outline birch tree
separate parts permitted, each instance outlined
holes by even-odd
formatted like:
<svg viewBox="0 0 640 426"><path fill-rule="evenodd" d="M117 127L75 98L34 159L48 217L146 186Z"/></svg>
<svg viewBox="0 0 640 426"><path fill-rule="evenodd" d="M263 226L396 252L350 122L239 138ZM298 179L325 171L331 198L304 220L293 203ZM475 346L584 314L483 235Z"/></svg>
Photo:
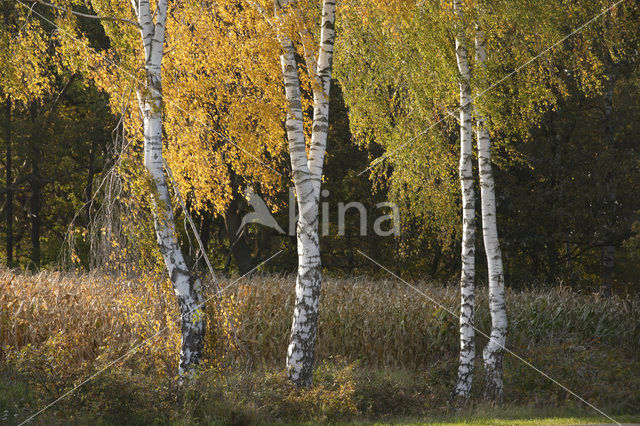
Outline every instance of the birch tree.
<svg viewBox="0 0 640 426"><path fill-rule="evenodd" d="M165 169L165 160L163 154L163 108L162 69L169 0L158 0L155 9L151 8L150 0L131 0L131 7L135 16L135 21L124 18L112 18L80 14L81 17L91 17L104 20L124 22L135 26L138 31L138 37L118 27L105 27L112 43L126 52L141 52L132 56L123 55L122 60L129 59L127 66L138 66L141 54L144 61L144 83L134 85L142 120L144 162L151 194L154 228L158 247L161 254L178 303L181 321L181 349L178 372L181 377L189 374L199 363L202 357L205 329L204 309L200 280L192 275L187 266L177 238L174 217ZM92 71L92 76L101 88L108 90L122 82L107 72L100 72L104 66L100 66L97 71ZM115 13L114 16L130 12L123 10L123 3L96 2L96 9ZM89 52L82 51L77 54L84 54L98 63L102 62ZM69 9L53 6L58 9L77 14ZM133 73L125 71L129 81ZM123 64L116 68L124 69Z"/></svg>
<svg viewBox="0 0 640 426"><path fill-rule="evenodd" d="M488 125L483 112L476 107L476 126L478 149L478 165L480 181L483 237L488 269L489 299L491 318L491 330L490 339L483 351L485 375L485 399L501 402L503 394L503 373L502 362L507 332L507 319L504 292L504 277L500 244L498 237L496 215L495 186L491 162L491 140ZM476 62L479 68L485 67L486 59L486 53L484 32L480 26L476 26L475 46L476 50ZM479 92L485 88L480 84Z"/></svg>
<svg viewBox="0 0 640 426"><path fill-rule="evenodd" d="M457 382L453 394L465 400L469 398L472 384L475 355L475 340L474 321L475 299L475 200L473 170L472 141L473 137L472 120L471 75L466 44L464 38L463 15L460 0L454 0L453 6L457 19L457 32L455 41L456 59L459 71L460 105L460 154L459 173L462 196L462 241L461 260L462 266L460 283L461 295L460 326L460 356Z"/></svg>
<svg viewBox="0 0 640 426"><path fill-rule="evenodd" d="M162 63L167 15L168 0L159 0L156 9L152 13L149 0L139 0L132 3L140 28L141 41L144 47L145 70L147 87L137 93L143 117L144 137L144 164L151 177L153 189L154 223L158 246L163 257L178 303L181 316L181 350L178 374L183 375L196 367L202 358L205 329L204 309L202 305L201 286L200 280L192 275L187 266L177 239L169 189L164 169L162 138L163 131Z"/></svg>
<svg viewBox="0 0 640 426"><path fill-rule="evenodd" d="M404 165L419 162L423 165L423 174L415 177L415 191L422 191L427 199L439 190L429 185L427 178L437 166L431 163L433 156L428 155L416 162L417 151L423 146L452 146L452 140L447 141L447 134L444 130L437 141L432 142L421 137L436 127L445 127L441 109L459 110L459 124L455 142L459 143L457 183L460 189L459 196L449 200L450 204L457 205L461 200L461 265L460 354L458 376L452 395L463 402L469 398L472 385L476 352L474 326L475 294L475 204L473 164L473 93L482 94L483 86L476 83L478 68L484 68L484 38L477 47L478 51L472 68L473 57L469 56L466 40L473 40L475 34L471 23L479 15L477 2L469 3L453 0L453 11L445 10L440 2L423 2L414 10L407 10L400 6L382 5L388 14L403 14L395 17L374 17L387 26L379 32L392 34L379 50L375 50L370 60L378 70L379 57L403 63L403 67L412 65L414 56L424 50L451 63L441 65L437 59L426 58L419 69L424 76L409 75L394 81L395 75L406 71L389 72L387 84L396 83L391 101L387 101L392 109L399 109L406 115L415 114L409 121L399 117L389 126L412 128L418 119L415 113L425 95L437 100L435 117L416 129L412 141L419 137L423 140L413 142L411 146L405 143L389 146L390 156L384 159L393 165L392 182L401 180L408 167ZM495 199L491 169L489 130L483 117L476 111L478 130L478 145L483 150L480 161L483 216L483 234L491 267L491 304L494 337L486 352L488 375L498 381L501 377L500 349L504 343L503 335L506 330L506 320L501 319L501 305L504 284L495 219ZM350 111L352 121L358 123L374 116L377 107L367 78L377 78L368 74L359 82L352 76L344 82L347 101L356 92L360 97ZM454 33L453 46L430 35L414 40L403 34L415 27L423 29L427 21L435 32ZM457 100L446 97L447 82L454 82L457 87ZM372 20L367 14L362 32L368 33L376 29L366 23ZM420 17L422 8L437 18L436 22L430 22L431 17ZM407 31L399 25L408 20L410 24ZM455 60L456 76L446 71L452 68ZM441 215L443 210L433 209L428 213ZM352 80L356 81L363 86L354 90ZM389 99L388 90L380 96ZM406 15L419 17L413 22ZM431 72L440 78L430 79ZM403 157L409 157L408 161L401 163ZM402 28L402 35L398 34L398 27ZM488 73L481 71L482 78ZM426 68L425 63L434 64ZM400 101L394 97L399 93Z"/></svg>
<svg viewBox="0 0 640 426"><path fill-rule="evenodd" d="M111 43L109 54L118 58L118 67L104 66L104 59L92 58L96 70L87 70L104 90L112 95L112 108L120 113L124 106L115 103L124 96L132 75L141 75L139 64L141 56L145 58L145 78L148 88L137 92L144 121L144 134L139 134L138 115L128 112L124 118L128 136L133 140L141 139L145 147L145 164L151 173L154 199L154 226L160 249L184 315L200 303L199 282L189 276L174 233L174 219L170 208L162 166L165 160L172 170L172 179L192 209L200 215L215 216L224 214L233 204L234 186L255 184L262 195L272 196L280 187L277 158L285 149L282 115L286 100L282 93L282 75L279 61L280 45L272 35L276 31L254 9L239 7L239 1L208 1L171 3L171 13L166 13L166 3L161 3L165 12L157 16L165 21L154 20L145 28L143 11L148 9L134 3L136 23L140 25L139 33L135 33L121 21L102 22ZM92 5L101 15L130 16L132 7L116 0L93 0ZM185 341L201 341L202 324L190 320L186 314L183 329ZM126 177L140 184L141 176L136 170L126 170ZM184 354L194 353L183 341ZM132 112L138 106L126 104L124 108ZM162 43L167 46L165 55L160 48ZM135 151L124 154L136 158Z"/></svg>
<svg viewBox="0 0 640 426"><path fill-rule="evenodd" d="M298 13L297 4L282 0L274 0L274 6L278 37L282 48L281 59L282 73L288 105L286 124L290 158L299 214L296 228L297 234L298 269L296 283L296 295L290 340L287 352L286 366L289 377L299 387L311 386L312 382L321 280L321 265L318 226L320 191L328 128L329 110L329 95L331 79L334 40L335 0L323 0L319 49L316 60L310 44L310 34L303 22L299 32L307 70L312 83L313 97L313 122L308 155L304 124L299 70L296 58L296 50L292 39L286 30L293 13Z"/></svg>

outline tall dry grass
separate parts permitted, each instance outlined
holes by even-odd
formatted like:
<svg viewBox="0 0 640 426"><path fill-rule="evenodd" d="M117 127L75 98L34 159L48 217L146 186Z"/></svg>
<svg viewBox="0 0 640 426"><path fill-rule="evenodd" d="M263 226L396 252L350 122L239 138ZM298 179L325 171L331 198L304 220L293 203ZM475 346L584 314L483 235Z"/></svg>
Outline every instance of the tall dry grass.
<svg viewBox="0 0 640 426"><path fill-rule="evenodd" d="M173 311L166 283L153 281L118 279L96 273L79 275L60 272L21 273L5 270L0 273L0 354L5 358L28 370L42 375L44 380L71 378L94 368L93 363L104 364L122 355L131 348L166 327L165 331L156 337L152 344L142 347L139 352L147 357L138 357L149 362L141 363L140 368L149 368L153 363L166 374L172 374L172 365L177 358L179 346L178 327L170 320Z"/></svg>
<svg viewBox="0 0 640 426"><path fill-rule="evenodd" d="M439 360L456 357L458 349L458 319L446 311L459 312L458 288L427 281L411 283L444 307L438 306L403 283L387 280L371 280L364 276L350 279L326 279L323 284L317 353L320 360L337 355L378 367L422 368ZM507 291L507 307L510 321L508 343L509 348L527 348L539 345L571 342L577 345L602 344L628 350L632 356L640 345L640 298L615 298L605 299L597 295L578 294L565 286L517 292ZM260 276L233 288L241 321L239 335L244 345L259 363L282 363L286 348L294 299L294 279L286 276ZM478 328L489 335L490 325L486 288L478 288L476 322ZM487 340L478 334L478 343L482 347Z"/></svg>
<svg viewBox="0 0 640 426"><path fill-rule="evenodd" d="M18 349L27 345L38 345L57 334L72 334L80 330L88 331L87 337L91 344L77 348L77 355L81 358L95 356L94 342L101 342L116 336L126 341L134 337L135 324L123 320L130 312L130 307L125 304L122 289L128 287L126 282L117 284L105 277L94 274L79 276L57 272L44 272L36 274L19 274L9 271L3 271L0 275L0 301L2 308L2 328L0 332L0 340L3 346L10 346Z"/></svg>
<svg viewBox="0 0 640 426"><path fill-rule="evenodd" d="M170 365L177 355L179 340L175 306L169 284L148 278L135 280L120 279L95 273L80 275L59 272L17 273L5 270L0 273L0 346L4 355L41 348L64 354L70 367L104 356L117 355L167 326L145 353L151 356L163 356L163 365ZM420 368L443 358L455 357L458 349L457 319L402 283L357 277L350 279L326 279L323 284L317 354L319 359L340 356L378 367ZM508 343L510 347L527 347L565 341L586 344L596 343L631 349L640 347L640 303L638 299L602 298L597 295L578 294L566 288L506 292L510 323ZM273 365L282 363L286 349L294 298L294 278L275 274L242 279L225 293L226 316L236 318L235 330L239 345L255 364ZM429 282L416 282L416 286L450 310L458 312L458 289ZM489 332L486 292L481 287L478 291L477 325L482 331ZM209 312L213 312L214 303L209 303Z"/></svg>
<svg viewBox="0 0 640 426"><path fill-rule="evenodd" d="M177 311L169 283L149 277L126 279L96 274L77 275L57 272L29 274L0 270L0 364L5 362L35 385L40 399L28 413L121 356L148 338L149 343L84 387L86 402L97 412L129 409L161 406L170 413L174 408L173 380L179 352L179 329L176 323ZM458 348L457 319L402 283L358 277L349 279L325 279L322 292L317 357L319 390L328 394L317 402L315 393L307 395L311 405L343 402L343 383L355 398L384 412L407 403L424 408L425 404L444 404L455 377ZM626 412L640 409L640 299L602 298L597 295L578 294L564 287L506 293L510 321L508 347L586 398ZM289 389L285 375L269 373L283 369L294 299L294 277L278 275L258 275L241 280L224 293L222 313L211 301L207 308L210 318L206 366L215 366L223 356L230 359L236 367L254 365L256 374L246 374L240 368L220 382L230 396L261 395L254 403L266 407L290 402L285 395L293 395L298 407L298 391ZM558 405L568 400L567 394L531 368L509 356L505 360L505 384L510 402L519 404ZM448 309L457 312L459 300L457 288L424 281L412 283ZM490 329L485 288L478 288L477 326L486 333ZM344 382L337 383L327 371L346 362L349 373ZM405 371L397 380L388 379L386 372ZM207 398L218 402L221 390L215 388ZM233 324L234 340L219 332L229 333L228 319ZM482 388L482 374L477 375L476 393ZM207 384L212 376L204 374L203 379ZM352 360L360 363L352 370ZM479 336L479 349L485 344Z"/></svg>

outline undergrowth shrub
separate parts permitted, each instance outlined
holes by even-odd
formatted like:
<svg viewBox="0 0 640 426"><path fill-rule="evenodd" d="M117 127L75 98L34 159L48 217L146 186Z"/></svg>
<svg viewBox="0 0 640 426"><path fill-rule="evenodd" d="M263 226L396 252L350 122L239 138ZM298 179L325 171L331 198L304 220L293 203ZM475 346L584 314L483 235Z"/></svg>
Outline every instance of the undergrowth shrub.
<svg viewBox="0 0 640 426"><path fill-rule="evenodd" d="M250 372L232 374L224 380L213 378L206 374L202 374L192 383L185 399L185 412L190 421L200 423L242 424L284 421L327 421L346 420L360 414L357 393L357 375L360 370L355 363L347 363L342 360L332 360L320 364L314 372L314 386L310 388L298 388L289 380L284 371L277 372L261 370Z"/></svg>
<svg viewBox="0 0 640 426"><path fill-rule="evenodd" d="M619 348L612 347L605 350L591 345L583 345L576 341L568 341L563 343L553 344L546 347L534 347L525 351L526 360L583 398L599 407L605 407L613 413L637 413L640 409L640 359L627 357ZM512 357L506 356L505 361L505 387L510 403L533 406L561 406L566 403L577 402L576 398L560 387L528 366Z"/></svg>

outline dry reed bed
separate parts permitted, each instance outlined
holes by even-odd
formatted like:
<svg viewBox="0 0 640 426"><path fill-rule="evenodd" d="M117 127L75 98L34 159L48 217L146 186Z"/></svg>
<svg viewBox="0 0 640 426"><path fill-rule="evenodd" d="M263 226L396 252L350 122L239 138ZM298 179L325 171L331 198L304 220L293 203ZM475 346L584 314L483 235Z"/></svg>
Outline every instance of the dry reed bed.
<svg viewBox="0 0 640 426"><path fill-rule="evenodd" d="M162 322L163 313L162 304L157 301L164 297L137 282L129 280L115 280L111 277L94 273L81 275L60 272L20 273L5 270L0 273L0 350L3 355L25 348L36 348L48 345L51 351L66 351L64 359L79 363L97 358L107 347L117 350L128 347L146 336Z"/></svg>
<svg viewBox="0 0 640 426"><path fill-rule="evenodd" d="M350 279L325 279L322 292L317 356L321 359L337 355L378 367L420 367L457 356L458 346L457 318L446 311L457 314L459 305L458 289L453 286L446 287L432 282L411 282L442 307L398 281L378 280L359 277ZM547 343L569 342L577 345L604 344L632 351L640 345L640 301L637 297L624 299L614 297L608 300L596 295L581 295L567 288L547 288L549 289L517 292L507 291L507 302L510 324L508 343L510 347L526 348ZM294 297L294 277L262 276L243 283L233 290L237 299L241 322L239 333L244 345L258 363L282 363L286 348ZM476 322L479 329L489 334L490 324L486 288L478 288ZM486 339L479 335L479 344L484 345Z"/></svg>
<svg viewBox="0 0 640 426"><path fill-rule="evenodd" d="M5 355L29 345L36 347L55 339L62 339L61 345L70 346L71 358L81 361L94 359L109 347L119 353L152 334L169 321L175 310L170 289L164 283L160 292L157 283L132 281L94 274L77 275L54 272L34 274L17 274L10 271L0 271L0 347ZM457 353L457 319L402 283L358 277L350 279L326 279L323 286L317 356L322 359L337 355L378 367L397 367L418 368L443 359L453 359ZM640 301L635 298L605 300L595 295L580 295L565 287L506 294L510 323L509 346L522 348L546 343L572 341L577 345L602 344L630 349L629 354L637 355L633 350L640 346ZM277 275L259 276L244 279L226 292L234 317L239 318L237 329L240 345L256 364L281 365L284 359L294 298L294 277ZM457 288L417 281L416 286L454 313L459 305ZM486 332L489 323L485 288L479 288L477 325ZM169 353L177 349L177 328L172 325L157 346L166 348Z"/></svg>

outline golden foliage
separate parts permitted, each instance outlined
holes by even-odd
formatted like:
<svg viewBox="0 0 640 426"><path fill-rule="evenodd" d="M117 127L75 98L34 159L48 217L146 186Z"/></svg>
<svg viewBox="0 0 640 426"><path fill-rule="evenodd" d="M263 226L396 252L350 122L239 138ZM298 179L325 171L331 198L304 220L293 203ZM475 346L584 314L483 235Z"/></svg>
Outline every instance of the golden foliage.
<svg viewBox="0 0 640 426"><path fill-rule="evenodd" d="M3 22L0 26L0 76L0 86L3 97L9 96L16 102L23 105L36 101L50 93L54 89L53 72L60 64L54 56L47 54L47 50L54 40L50 41L50 35L46 33L38 20L25 16L26 9L16 6L15 15L11 18L12 22Z"/></svg>
<svg viewBox="0 0 640 426"><path fill-rule="evenodd" d="M277 187L280 178L272 169L277 168L277 160L286 150L286 140L282 124L285 114L285 105L279 61L279 46L273 30L260 14L251 8L243 7L237 0L202 4L186 3L176 6L169 18L166 51L163 68L163 84L165 100L165 128L167 135L167 158L182 192L192 194L195 209L215 213L223 211L232 196L231 192L229 168L265 194L271 194Z"/></svg>
<svg viewBox="0 0 640 426"><path fill-rule="evenodd" d="M286 112L279 61L280 48L274 30L257 11L236 0L227 0L222 2L187 2L171 3L168 15L165 49L162 69L163 113L165 157L172 170L179 189L189 201L192 209L217 215L224 211L232 196L231 173L240 176L244 182L268 197L281 187L282 158L287 146L283 123ZM110 49L96 53L78 29L75 16L65 16L58 21L65 35L61 39L65 59L70 67L89 76L99 88L109 94L112 111L123 118L125 128L133 150L141 150L142 128L137 94L147 91L144 70L144 56L139 33L131 24L115 21L101 21L110 42ZM104 15L135 19L128 3L111 0L92 0L94 11ZM143 167L136 167L137 179L143 179Z"/></svg>

